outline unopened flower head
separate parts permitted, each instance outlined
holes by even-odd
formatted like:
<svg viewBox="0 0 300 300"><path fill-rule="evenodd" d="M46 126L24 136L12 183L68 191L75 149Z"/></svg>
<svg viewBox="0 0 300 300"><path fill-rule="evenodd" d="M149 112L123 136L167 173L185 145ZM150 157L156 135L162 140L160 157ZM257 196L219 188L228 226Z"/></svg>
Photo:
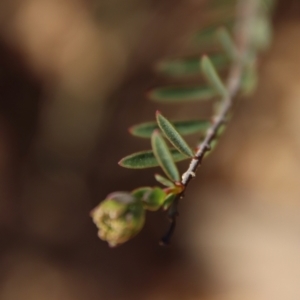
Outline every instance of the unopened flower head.
<svg viewBox="0 0 300 300"><path fill-rule="evenodd" d="M127 192L116 192L111 194L92 211L91 214L93 221L99 229L98 234L99 238L108 242L111 247L114 247L127 241L136 235L143 227L145 220L145 210L141 201L138 201L134 196Z"/></svg>

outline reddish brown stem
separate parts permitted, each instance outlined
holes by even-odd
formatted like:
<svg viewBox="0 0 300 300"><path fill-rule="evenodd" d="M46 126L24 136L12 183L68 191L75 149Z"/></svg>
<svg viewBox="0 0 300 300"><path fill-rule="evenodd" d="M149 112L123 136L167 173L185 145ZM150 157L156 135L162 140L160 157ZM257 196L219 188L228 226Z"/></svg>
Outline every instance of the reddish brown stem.
<svg viewBox="0 0 300 300"><path fill-rule="evenodd" d="M183 192L177 195L169 210L170 226L168 231L162 239L162 244L166 245L170 243L170 240L174 232L176 224L176 220L178 215L178 203L184 196L184 194L189 183L194 177L199 166L200 166L205 155L211 148L211 143L216 137L218 131L222 125L226 123L226 119L234 104L241 85L241 81L246 59L251 43L251 31L256 14L259 0L240 0L237 6L235 38L235 43L238 55L237 59L233 63L228 76L227 83L227 87L228 93L221 101L223 104L220 110L214 118L211 126L207 131L204 139L197 147L197 151L194 158L192 159L186 172L182 176L181 184L185 187Z"/></svg>

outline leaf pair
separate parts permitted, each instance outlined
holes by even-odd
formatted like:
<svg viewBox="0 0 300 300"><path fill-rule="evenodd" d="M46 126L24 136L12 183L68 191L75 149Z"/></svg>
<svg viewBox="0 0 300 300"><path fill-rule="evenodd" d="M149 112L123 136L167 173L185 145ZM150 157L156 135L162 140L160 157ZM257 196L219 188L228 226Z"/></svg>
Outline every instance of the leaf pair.
<svg viewBox="0 0 300 300"><path fill-rule="evenodd" d="M226 20L213 22L203 28L196 33L194 37L194 40L200 47L208 49L213 48L220 45L217 45L216 32L218 28L223 27L230 32L234 29L235 21L233 17L229 15L229 16Z"/></svg>
<svg viewBox="0 0 300 300"><path fill-rule="evenodd" d="M134 134L148 137L151 132L151 139L152 151L144 151L132 154L122 159L119 163L121 166L129 168L141 169L150 167L161 166L161 167L169 178L174 182L180 181L180 178L178 170L175 164L175 161L183 160L193 156L194 154L188 145L177 130L175 126L169 121L159 112L157 112L156 117L157 125L152 123L148 123L137 126L130 131ZM185 122L177 123L177 127L182 126L181 130L191 132L195 124L199 127L201 124L201 128L209 126L208 120L204 123L198 121L190 123ZM175 148L169 149L169 148L159 130L159 129Z"/></svg>
<svg viewBox="0 0 300 300"><path fill-rule="evenodd" d="M137 152L123 158L119 163L122 167L136 169L140 169L160 166L152 150L147 150L145 151ZM181 135L186 135L195 133L199 132L203 135L209 127L211 123L207 120L190 120L188 121L176 121L172 122L173 126L177 132ZM132 135L144 138L151 138L152 134L155 130L160 129L158 122L148 122L146 123L139 124L130 128L130 132ZM188 159L188 157L179 151L175 148L168 149L169 150L173 160L177 162Z"/></svg>
<svg viewBox="0 0 300 300"><path fill-rule="evenodd" d="M167 191L158 187L141 187L132 191L131 194L133 196L138 200L142 202L144 208L150 211L156 211L160 209L161 207L165 210L169 208L169 207L175 199L178 192L173 193L165 192ZM167 179L161 176L165 182Z"/></svg>
<svg viewBox="0 0 300 300"><path fill-rule="evenodd" d="M227 95L227 91L218 74L220 67L217 63L219 63L213 55L211 60L208 56L204 56L201 61L201 69L199 66L199 58L167 61L161 63L158 68L163 72L172 76L182 75L186 75L197 72L202 71L202 73L210 85L204 84L196 86L180 86L178 87L170 86L154 89L148 93L148 97L155 102L168 103L180 103L190 101L205 101L210 100L219 95L223 96ZM228 65L229 62L234 60L238 57L236 48L228 31L224 27L217 30L217 36L220 44L226 53L217 58L222 60L222 63Z"/></svg>
<svg viewBox="0 0 300 300"><path fill-rule="evenodd" d="M204 75L206 79L212 87L218 94L218 95L222 97L227 97L228 93L227 89L220 78L217 72L209 58L207 56L203 56L201 62L201 67L203 74Z"/></svg>
<svg viewBox="0 0 300 300"><path fill-rule="evenodd" d="M155 66L156 71L166 76L174 77L174 78L191 76L200 74L201 72L199 65L199 56L192 57L180 58L166 59L161 61ZM227 54L221 53L217 53L213 54L209 54L210 58L216 69L220 70L224 70L230 66L230 60Z"/></svg>
<svg viewBox="0 0 300 300"><path fill-rule="evenodd" d="M166 174L172 181L176 182L180 182L180 176L177 168L171 154L169 149L164 139L158 130L155 130L152 135L151 140L152 149L155 156L159 164ZM188 157L193 157L194 153L193 152L172 124L159 112L157 112L156 115L157 122L160 128L164 135L169 141L179 152Z"/></svg>
<svg viewBox="0 0 300 300"><path fill-rule="evenodd" d="M165 191L162 189L158 187L150 188L152 187L142 187L132 191L132 195L143 203L143 206L148 210L152 211L156 211L161 208L167 196Z"/></svg>

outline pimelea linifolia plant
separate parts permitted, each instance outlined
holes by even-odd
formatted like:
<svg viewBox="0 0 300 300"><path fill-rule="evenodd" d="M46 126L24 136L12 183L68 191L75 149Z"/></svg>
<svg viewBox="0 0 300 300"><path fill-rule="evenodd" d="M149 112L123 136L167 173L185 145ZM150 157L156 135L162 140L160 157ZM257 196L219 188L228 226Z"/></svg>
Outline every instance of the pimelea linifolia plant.
<svg viewBox="0 0 300 300"><path fill-rule="evenodd" d="M234 104L239 97L250 93L254 90L257 80L256 64L258 54L269 46L271 38L271 17L276 0L210 0L207 4L207 13L218 16L218 20L211 23L206 23L201 30L195 34L195 40L201 47L201 53L197 56L163 60L157 64L156 69L166 76L177 79L201 73L205 82L195 86L169 86L152 89L149 94L149 98L158 103L187 103L193 101L211 101L213 105L213 115L210 119L170 120L160 111L156 111L156 121L131 126L130 131L132 135L143 138L149 138L151 142L151 149L131 154L123 158L119 163L121 167L136 169L150 168L160 166L165 176L156 173L154 177L161 186L149 187L139 187L132 191L112 193L91 212L92 219L98 228L98 236L112 247L119 245L129 240L139 233L145 223L146 211L156 211L160 209L167 211L170 222L170 228L160 242L168 245L174 231L178 214L178 203L187 193L187 189L190 182L195 176L198 168L216 145L230 118ZM197 132L202 139L196 147L190 147L183 137ZM190 160L187 170L181 175L175 163L183 160ZM220 75L223 70L228 70L226 78Z"/></svg>

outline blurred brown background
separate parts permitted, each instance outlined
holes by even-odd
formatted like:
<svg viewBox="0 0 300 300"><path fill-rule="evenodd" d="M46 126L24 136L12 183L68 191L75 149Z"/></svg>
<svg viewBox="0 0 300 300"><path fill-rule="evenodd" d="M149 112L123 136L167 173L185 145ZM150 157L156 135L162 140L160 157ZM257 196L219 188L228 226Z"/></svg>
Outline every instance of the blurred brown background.
<svg viewBox="0 0 300 300"><path fill-rule="evenodd" d="M137 238L118 248L111 249L96 237L96 231L88 212L112 191L132 189L142 185L154 185L153 171L133 171L120 168L116 162L124 155L149 147L149 142L130 137L126 128L139 121L152 120L158 105L145 100L144 93L149 87L167 83L152 72L153 63L164 56L192 53L188 42L190 34L200 26L205 17L205 1L198 0L72 0L1 0L0 5L0 252L0 300L162 299L261 300L277 299L300 300L300 229L300 84L300 5L298 0L280 1L275 18L274 42L268 53L264 54L260 62L260 84L255 95L238 105L234 118L215 153L205 162L180 208L181 213L172 248L160 248L157 242L168 226L164 213L149 214L146 226ZM177 106L159 108L176 118L197 116L199 104L185 107Z"/></svg>

